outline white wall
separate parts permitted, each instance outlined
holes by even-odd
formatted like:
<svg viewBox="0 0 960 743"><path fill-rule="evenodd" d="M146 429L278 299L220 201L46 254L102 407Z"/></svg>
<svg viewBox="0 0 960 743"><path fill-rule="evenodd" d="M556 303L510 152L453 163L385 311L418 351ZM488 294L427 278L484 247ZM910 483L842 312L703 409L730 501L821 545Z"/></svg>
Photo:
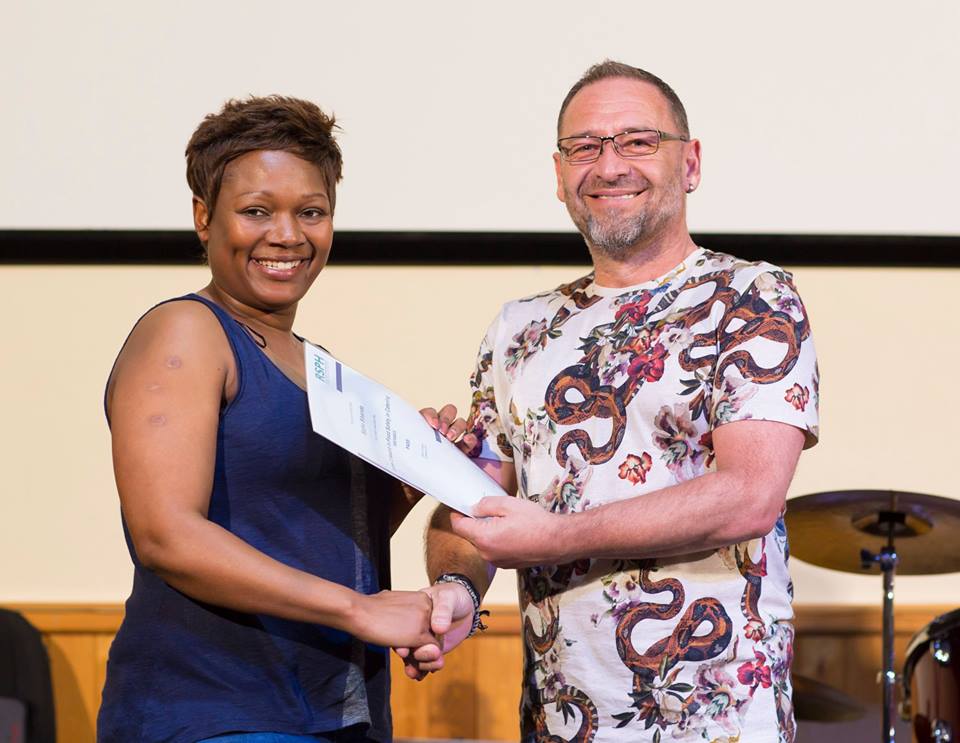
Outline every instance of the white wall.
<svg viewBox="0 0 960 743"><path fill-rule="evenodd" d="M122 538L100 394L114 356L137 316L156 301L200 288L208 278L205 268L98 267L94 268L0 267L0 295L9 309L0 368L0 457L0 601L120 601L128 594L131 569ZM960 498L955 457L960 404L953 371L960 367L954 307L960 288L960 270L802 269L795 274L809 311L823 375L821 444L803 455L791 495L850 488L890 488ZM420 405L452 401L464 408L478 342L501 301L556 285L579 274L577 268L331 268L326 269L301 307L298 330ZM798 602L880 604L880 579L824 570L792 561ZM431 503L419 505L393 541L395 585L402 588L419 588L425 581L420 537ZM897 578L899 602L941 604L960 596L960 575ZM502 573L488 598L495 603L509 603L516 597L509 573Z"/></svg>
<svg viewBox="0 0 960 743"><path fill-rule="evenodd" d="M189 228L189 196L183 177L182 149L199 119L229 97L280 92L311 98L334 111L342 123L347 175L338 197L337 229L569 230L566 213L553 197L552 152L556 110L567 88L589 64L608 55L648 68L671 82L687 103L694 132L704 143L704 183L691 200L691 227L703 231L960 233L956 172L960 160L959 3L935 0L774 3L759 1L586 5L581 1L456 3L184 2L18 2L4 8L0 64L4 153L0 192L0 228ZM150 303L203 285L204 268L0 268L0 295L6 318L0 355L0 601L117 601L126 595L129 579L99 395L113 357L132 322ZM960 364L954 318L960 271L806 270L797 273L813 318L824 376L823 443L803 457L793 494L850 487L890 487L956 497L957 399L952 373ZM419 403L466 402L466 382L480 335L501 300L559 283L576 271L546 267L437 269L329 268L303 307L299 329ZM798 600L873 603L880 594L876 579L832 573L795 564ZM422 582L418 545L424 506L395 542L397 584L410 588ZM942 604L959 593L956 576L899 579L900 600ZM493 601L512 600L508 577L494 586Z"/></svg>
<svg viewBox="0 0 960 743"><path fill-rule="evenodd" d="M578 0L460 3L426 0L419 2L215 2L92 0L76 3L46 1L7 3L0 55L3 97L0 136L5 144L0 192L0 227L190 227L182 152L198 120L230 97L278 92L307 97L336 112L344 128L345 174L338 212L339 229L568 230L567 215L551 195L555 113L567 89L589 64L609 55L652 70L672 84L687 104L693 131L704 143L704 182L691 201L691 226L698 231L837 232L947 234L960 232L955 173L960 162L959 3L949 0L807 0L797 4L761 0L591 4Z"/></svg>

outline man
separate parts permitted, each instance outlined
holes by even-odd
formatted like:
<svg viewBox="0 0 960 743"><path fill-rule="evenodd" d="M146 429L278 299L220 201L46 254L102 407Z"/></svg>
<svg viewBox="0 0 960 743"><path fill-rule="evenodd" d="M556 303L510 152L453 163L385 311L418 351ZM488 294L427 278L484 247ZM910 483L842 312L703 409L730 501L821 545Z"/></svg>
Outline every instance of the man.
<svg viewBox="0 0 960 743"><path fill-rule="evenodd" d="M445 651L463 639L476 620L471 594L486 591L494 566L517 568L526 654L521 721L523 740L629 741L690 740L793 741L789 670L792 652L791 595L783 519L785 497L800 451L817 438L818 375L808 321L789 274L767 263L752 263L697 247L686 229L685 200L700 182L701 145L689 135L684 107L667 84L645 71L608 60L591 68L566 96L558 119L557 193L588 245L595 271L571 284L505 305L481 344L469 428L479 441L472 455L512 495L481 500L470 518L440 508L428 532L428 572L434 581L434 631L446 634ZM436 648L426 646L410 657L410 675L438 669L444 661Z"/></svg>

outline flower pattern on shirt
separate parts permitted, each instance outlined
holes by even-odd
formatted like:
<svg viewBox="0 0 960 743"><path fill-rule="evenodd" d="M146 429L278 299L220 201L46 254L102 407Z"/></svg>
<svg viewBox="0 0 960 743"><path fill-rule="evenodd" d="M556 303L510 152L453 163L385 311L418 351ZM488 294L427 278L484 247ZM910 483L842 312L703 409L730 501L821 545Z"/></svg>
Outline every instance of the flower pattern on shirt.
<svg viewBox="0 0 960 743"><path fill-rule="evenodd" d="M626 498L639 497L705 475L714 465L714 438L722 427L743 420L773 420L803 429L810 445L818 435L819 376L807 316L789 274L778 267L699 249L661 278L623 289L600 288L589 275L560 288L506 304L484 339L472 388L471 430L481 438L480 456L514 462L520 495L557 514L571 514ZM655 560L594 559L517 571L526 651L522 714L523 741L566 740L589 743L677 740L701 741L748 740L765 730L785 743L794 739L789 683L792 637L787 545L782 517L769 535L742 544Z"/></svg>
<svg viewBox="0 0 960 743"><path fill-rule="evenodd" d="M796 383L785 392L785 400L793 405L797 410L804 411L810 399L809 388Z"/></svg>
<svg viewBox="0 0 960 743"><path fill-rule="evenodd" d="M629 480L632 484L645 483L647 474L650 470L652 466L652 459L649 453L644 452L639 455L628 455L619 468L619 478Z"/></svg>

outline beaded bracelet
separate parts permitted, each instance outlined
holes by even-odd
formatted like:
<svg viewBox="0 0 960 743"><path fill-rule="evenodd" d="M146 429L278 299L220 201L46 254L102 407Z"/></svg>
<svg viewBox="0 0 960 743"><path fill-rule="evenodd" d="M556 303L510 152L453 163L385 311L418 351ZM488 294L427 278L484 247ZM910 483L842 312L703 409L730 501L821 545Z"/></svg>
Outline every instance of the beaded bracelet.
<svg viewBox="0 0 960 743"><path fill-rule="evenodd" d="M464 587L471 599L474 609L472 626L467 637L471 637L478 631L486 630L487 626L482 623L482 616L489 616L489 610L480 610L480 605L481 601L479 593L471 579L465 575L458 573L443 573L434 581L434 585L442 583L456 583Z"/></svg>

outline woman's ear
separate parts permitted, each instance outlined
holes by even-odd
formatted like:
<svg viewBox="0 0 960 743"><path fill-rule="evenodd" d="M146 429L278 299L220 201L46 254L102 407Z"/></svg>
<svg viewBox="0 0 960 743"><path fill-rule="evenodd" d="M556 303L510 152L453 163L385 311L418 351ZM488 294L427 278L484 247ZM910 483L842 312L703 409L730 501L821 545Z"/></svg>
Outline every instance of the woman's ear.
<svg viewBox="0 0 960 743"><path fill-rule="evenodd" d="M194 195L192 202L193 217L195 230L202 245L206 248L209 236L209 224L210 214L204 201Z"/></svg>

